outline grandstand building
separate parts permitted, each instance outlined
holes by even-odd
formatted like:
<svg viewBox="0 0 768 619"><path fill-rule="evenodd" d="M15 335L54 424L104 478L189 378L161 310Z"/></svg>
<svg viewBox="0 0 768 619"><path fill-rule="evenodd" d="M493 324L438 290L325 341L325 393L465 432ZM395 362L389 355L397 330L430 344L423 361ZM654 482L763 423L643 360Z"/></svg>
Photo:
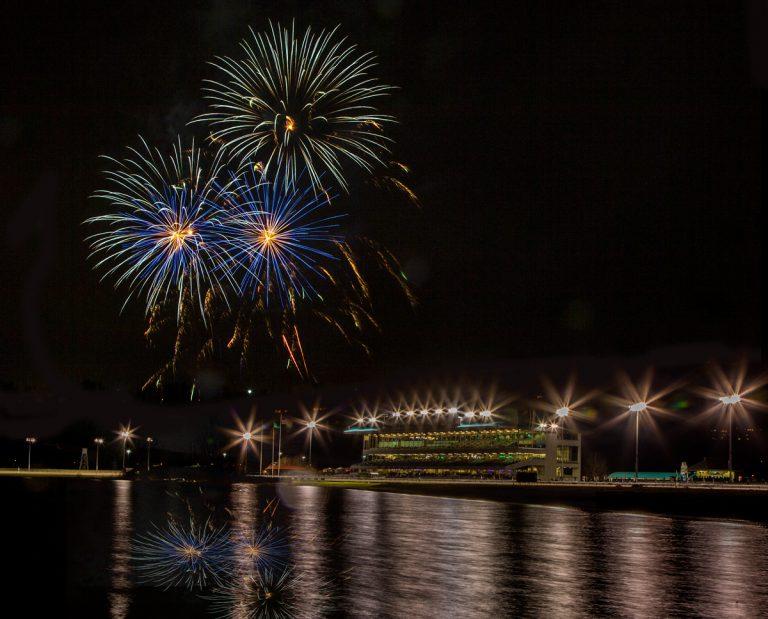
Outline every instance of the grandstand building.
<svg viewBox="0 0 768 619"><path fill-rule="evenodd" d="M562 428L553 431L510 427L492 424L462 424L446 430L402 430L396 431L374 428L351 428L350 431L363 431L363 453L361 471L388 476L445 476L501 477L527 481L581 480L581 435Z"/></svg>

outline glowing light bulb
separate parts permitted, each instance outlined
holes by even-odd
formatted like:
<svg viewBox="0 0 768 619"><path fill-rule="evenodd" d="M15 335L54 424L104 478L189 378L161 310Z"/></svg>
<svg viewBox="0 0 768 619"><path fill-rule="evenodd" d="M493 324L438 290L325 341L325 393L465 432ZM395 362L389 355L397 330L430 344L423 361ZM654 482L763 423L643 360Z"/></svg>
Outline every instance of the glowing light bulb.
<svg viewBox="0 0 768 619"><path fill-rule="evenodd" d="M646 402L638 402L629 406L628 408L630 412L640 412L645 410L649 407L648 406Z"/></svg>

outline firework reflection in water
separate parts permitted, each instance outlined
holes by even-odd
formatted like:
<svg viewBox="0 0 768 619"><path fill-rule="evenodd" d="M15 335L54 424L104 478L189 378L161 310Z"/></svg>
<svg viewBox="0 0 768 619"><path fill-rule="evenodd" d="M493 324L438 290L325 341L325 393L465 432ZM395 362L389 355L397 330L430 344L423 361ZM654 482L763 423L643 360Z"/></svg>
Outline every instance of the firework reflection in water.
<svg viewBox="0 0 768 619"><path fill-rule="evenodd" d="M287 541L278 527L274 526L270 521L251 531L235 536L234 547L237 557L245 560L258 571L279 569L287 566L289 562L289 550Z"/></svg>
<svg viewBox="0 0 768 619"><path fill-rule="evenodd" d="M299 612L296 602L303 583L301 577L290 567L276 570L267 569L258 571L251 574L234 577L224 586L218 589L210 596L211 604L210 609L216 616L243 619L259 618L282 619L301 617L311 618L311 614Z"/></svg>
<svg viewBox="0 0 768 619"><path fill-rule="evenodd" d="M210 585L221 585L231 570L231 545L226 528L213 526L209 517L203 525L198 525L191 516L188 527L170 519L165 528L154 526L154 530L135 540L132 553L141 579L167 590L173 587L185 587L189 589L202 589Z"/></svg>

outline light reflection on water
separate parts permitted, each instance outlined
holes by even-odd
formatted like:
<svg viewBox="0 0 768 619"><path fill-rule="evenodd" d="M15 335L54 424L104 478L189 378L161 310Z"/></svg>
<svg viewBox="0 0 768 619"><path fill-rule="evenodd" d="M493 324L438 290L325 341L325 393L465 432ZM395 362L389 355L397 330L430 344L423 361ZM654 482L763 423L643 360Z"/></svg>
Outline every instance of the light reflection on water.
<svg viewBox="0 0 768 619"><path fill-rule="evenodd" d="M132 528L132 495L133 483L125 480L112 481L114 490L113 505L113 532L111 560L111 578L109 598L110 606L110 614L113 619L122 619L128 616L130 607L132 582L131 577L130 556Z"/></svg>
<svg viewBox="0 0 768 619"><path fill-rule="evenodd" d="M768 528L753 523L679 518L616 512L589 512L573 509L350 490L289 486L279 490L281 525L287 525L292 558L303 582L298 608L302 616L406 617L489 617L512 616L582 617L601 615L641 617L685 616L726 617L756 617L768 606L768 589L764 585L768 567ZM134 584L130 568L130 539L146 521L162 522L168 501L159 500L161 485L116 481L112 487L113 524L109 541L110 583L106 595L112 617L138 616L132 608L148 590ZM263 520L262 508L275 494L274 488L237 483L213 496L230 507L232 532L247 531ZM153 593L152 606L160 615L173 616L172 595L165 609L163 596ZM191 601L192 616L206 616L206 601ZM197 485L174 485L175 490L190 496L201 493ZM72 499L87 505L89 492L71 492Z"/></svg>

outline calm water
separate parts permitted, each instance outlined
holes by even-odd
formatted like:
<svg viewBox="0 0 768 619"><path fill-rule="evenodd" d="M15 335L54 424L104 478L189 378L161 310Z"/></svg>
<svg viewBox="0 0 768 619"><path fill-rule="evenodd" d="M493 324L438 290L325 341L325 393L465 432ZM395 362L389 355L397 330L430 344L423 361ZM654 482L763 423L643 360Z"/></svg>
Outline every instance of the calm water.
<svg viewBox="0 0 768 619"><path fill-rule="evenodd" d="M764 615L768 606L768 528L748 522L682 519L628 513L588 512L574 509L311 487L276 488L249 484L205 485L158 482L3 480L5 495L22 502L21 525L13 534L33 541L28 546L30 561L43 581L59 582L67 617L209 617L209 601L183 591L163 591L137 582L129 553L132 537L147 530L152 522L162 524L169 513L183 515L185 498L202 515L212 509L214 517L244 531L261 520L263 507L278 494L280 501L276 518L287 528L292 558L304 580L298 608L303 616L408 617L576 617L589 616L664 617L668 616L753 617Z"/></svg>

